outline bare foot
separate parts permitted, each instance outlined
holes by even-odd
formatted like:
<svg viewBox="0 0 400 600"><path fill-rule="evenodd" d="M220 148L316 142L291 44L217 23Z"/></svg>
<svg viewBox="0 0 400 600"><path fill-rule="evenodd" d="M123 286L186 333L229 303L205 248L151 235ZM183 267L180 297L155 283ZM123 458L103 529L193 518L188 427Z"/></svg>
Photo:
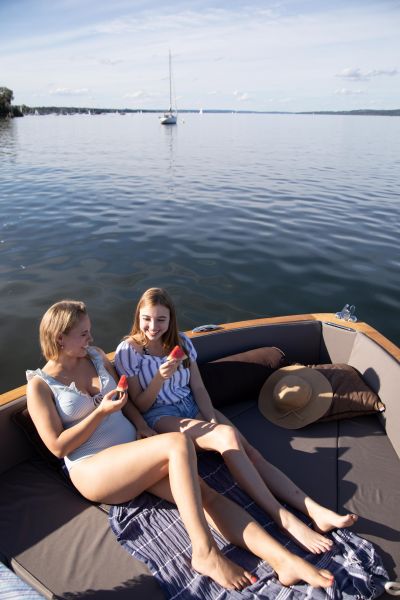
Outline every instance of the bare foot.
<svg viewBox="0 0 400 600"><path fill-rule="evenodd" d="M358 516L350 513L345 515L340 515L337 513L319 505L317 505L309 510L309 514L315 525L315 529L321 533L325 533L337 528L345 528L350 527L358 520Z"/></svg>
<svg viewBox="0 0 400 600"><path fill-rule="evenodd" d="M192 556L192 567L198 572L211 578L224 588L231 589L241 590L255 582L255 578L250 573L228 559L215 547L212 547L210 551L205 556L197 554Z"/></svg>
<svg viewBox="0 0 400 600"><path fill-rule="evenodd" d="M326 588L331 586L335 580L333 576L327 569L318 569L303 559L287 551L287 556L281 561L279 567L274 569L277 573L279 581L285 586L292 586L300 581L304 581L314 587L321 587Z"/></svg>
<svg viewBox="0 0 400 600"><path fill-rule="evenodd" d="M281 526L289 536L302 547L314 554L319 554L328 551L332 548L333 542L322 534L309 527L302 521L289 511L283 508L280 511Z"/></svg>

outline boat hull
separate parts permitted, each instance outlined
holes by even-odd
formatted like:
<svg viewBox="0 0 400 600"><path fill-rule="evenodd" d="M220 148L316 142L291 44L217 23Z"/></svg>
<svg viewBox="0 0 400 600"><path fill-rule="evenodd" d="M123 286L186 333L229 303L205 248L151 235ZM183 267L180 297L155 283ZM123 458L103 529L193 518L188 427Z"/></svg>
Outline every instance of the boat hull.
<svg viewBox="0 0 400 600"><path fill-rule="evenodd" d="M177 123L177 119L176 115L170 114L165 114L164 116L160 118L160 123L164 125L174 125Z"/></svg>

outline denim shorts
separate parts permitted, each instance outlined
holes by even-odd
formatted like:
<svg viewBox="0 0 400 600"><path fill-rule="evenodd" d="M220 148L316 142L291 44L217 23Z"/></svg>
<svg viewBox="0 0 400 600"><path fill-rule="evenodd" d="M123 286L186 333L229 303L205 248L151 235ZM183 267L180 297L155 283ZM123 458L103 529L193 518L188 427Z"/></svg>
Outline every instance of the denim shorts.
<svg viewBox="0 0 400 600"><path fill-rule="evenodd" d="M172 416L180 418L195 418L200 412L198 407L192 395L190 394L184 398L177 401L172 404L165 404L152 407L147 412L142 415L149 427L153 428L159 419L166 416Z"/></svg>

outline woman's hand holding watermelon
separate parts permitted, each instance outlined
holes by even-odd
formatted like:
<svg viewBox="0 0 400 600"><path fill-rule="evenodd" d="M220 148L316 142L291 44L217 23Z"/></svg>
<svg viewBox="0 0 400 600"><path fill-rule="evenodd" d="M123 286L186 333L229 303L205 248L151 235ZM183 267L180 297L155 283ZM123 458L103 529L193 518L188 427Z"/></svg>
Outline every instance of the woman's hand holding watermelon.
<svg viewBox="0 0 400 600"><path fill-rule="evenodd" d="M159 368L159 373L163 379L167 380L167 379L171 378L176 371L179 367L181 361L180 360L172 359L174 360L169 360L161 364Z"/></svg>

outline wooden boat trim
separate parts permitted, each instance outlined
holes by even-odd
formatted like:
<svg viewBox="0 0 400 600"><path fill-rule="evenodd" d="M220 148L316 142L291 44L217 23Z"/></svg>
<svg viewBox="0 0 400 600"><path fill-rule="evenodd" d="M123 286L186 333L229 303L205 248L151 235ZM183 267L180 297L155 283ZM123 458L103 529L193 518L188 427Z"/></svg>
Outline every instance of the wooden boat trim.
<svg viewBox="0 0 400 600"><path fill-rule="evenodd" d="M287 324L304 321L316 321L332 323L344 327L348 327L357 332L363 333L389 353L394 359L400 362L400 348L393 343L375 329L364 322L349 323L341 319L337 319L332 313L312 313L306 314L263 318L220 324L218 329L214 331L195 333L188 331L186 332L189 337L194 338L206 335L213 335L222 331L232 331L238 329L257 327L266 325ZM0 406L7 404L24 396L26 392L26 384L0 395ZM115 352L106 354L113 361Z"/></svg>

